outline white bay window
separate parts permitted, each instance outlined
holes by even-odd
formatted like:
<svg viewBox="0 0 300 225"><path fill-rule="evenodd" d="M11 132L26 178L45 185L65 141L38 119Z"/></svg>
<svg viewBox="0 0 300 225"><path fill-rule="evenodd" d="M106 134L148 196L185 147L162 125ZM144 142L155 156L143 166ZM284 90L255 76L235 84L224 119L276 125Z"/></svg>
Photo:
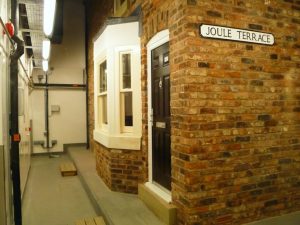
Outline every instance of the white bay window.
<svg viewBox="0 0 300 225"><path fill-rule="evenodd" d="M140 150L141 142L141 128L142 124L141 109L141 81L140 40L138 35L139 23L135 21L125 23L108 25L100 35L94 42L94 62L95 74L94 78L95 86L95 118L94 139L101 144L109 148Z"/></svg>

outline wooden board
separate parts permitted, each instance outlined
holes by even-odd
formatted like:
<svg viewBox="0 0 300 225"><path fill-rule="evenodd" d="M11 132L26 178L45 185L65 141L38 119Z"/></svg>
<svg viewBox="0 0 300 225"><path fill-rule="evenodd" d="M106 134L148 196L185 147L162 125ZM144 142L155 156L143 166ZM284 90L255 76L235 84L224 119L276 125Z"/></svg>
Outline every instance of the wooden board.
<svg viewBox="0 0 300 225"><path fill-rule="evenodd" d="M105 221L104 221L103 217L97 217L95 218L94 218L96 225L106 225Z"/></svg>
<svg viewBox="0 0 300 225"><path fill-rule="evenodd" d="M106 225L105 221L104 221L103 217L97 217L95 218L89 218L83 219L76 221L75 225Z"/></svg>
<svg viewBox="0 0 300 225"><path fill-rule="evenodd" d="M77 170L75 166L72 162L63 162L65 163L61 163L60 167L61 175L64 176L76 176L77 174Z"/></svg>
<svg viewBox="0 0 300 225"><path fill-rule="evenodd" d="M86 225L84 220L82 219L83 220L79 220L74 224L77 225Z"/></svg>

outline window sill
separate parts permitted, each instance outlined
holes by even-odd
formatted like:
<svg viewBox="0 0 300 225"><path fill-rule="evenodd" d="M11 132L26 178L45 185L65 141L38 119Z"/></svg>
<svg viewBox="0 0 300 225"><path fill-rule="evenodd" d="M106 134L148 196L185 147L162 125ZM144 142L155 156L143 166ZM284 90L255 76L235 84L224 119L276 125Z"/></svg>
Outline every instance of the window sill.
<svg viewBox="0 0 300 225"><path fill-rule="evenodd" d="M93 134L94 136L94 140L108 148L118 149L133 150L140 150L141 142L141 136L139 136L131 134L127 134L111 135L104 131L100 130L94 130Z"/></svg>

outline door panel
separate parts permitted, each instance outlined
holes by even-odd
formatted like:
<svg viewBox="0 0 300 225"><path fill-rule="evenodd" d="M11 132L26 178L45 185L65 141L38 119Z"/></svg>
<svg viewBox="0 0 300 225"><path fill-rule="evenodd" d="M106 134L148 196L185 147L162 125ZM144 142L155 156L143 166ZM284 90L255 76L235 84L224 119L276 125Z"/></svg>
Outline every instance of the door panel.
<svg viewBox="0 0 300 225"><path fill-rule="evenodd" d="M171 163L170 140L170 80L169 57L169 42L152 51L152 100L153 118L152 139L153 171L153 181L170 190L171 188Z"/></svg>

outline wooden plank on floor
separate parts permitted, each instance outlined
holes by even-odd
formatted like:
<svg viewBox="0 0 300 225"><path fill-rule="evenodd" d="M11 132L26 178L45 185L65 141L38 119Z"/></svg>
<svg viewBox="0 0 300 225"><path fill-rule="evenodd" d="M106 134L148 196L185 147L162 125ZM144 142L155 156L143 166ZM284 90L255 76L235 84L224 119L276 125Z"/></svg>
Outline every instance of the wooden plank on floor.
<svg viewBox="0 0 300 225"><path fill-rule="evenodd" d="M95 225L94 219L92 218L87 218L89 219L85 219L85 221L86 225Z"/></svg>
<svg viewBox="0 0 300 225"><path fill-rule="evenodd" d="M105 221L104 221L103 217L97 217L95 218L94 218L96 225L106 225Z"/></svg>
<svg viewBox="0 0 300 225"><path fill-rule="evenodd" d="M75 225L106 225L105 221L104 221L103 217L97 217L93 218L87 218L76 221Z"/></svg>
<svg viewBox="0 0 300 225"><path fill-rule="evenodd" d="M72 162L63 162L65 163L61 163L60 168L60 169L62 176L73 176L77 175L77 170L75 166Z"/></svg>
<svg viewBox="0 0 300 225"><path fill-rule="evenodd" d="M76 220L75 225L86 225L84 220L82 219L77 221Z"/></svg>

